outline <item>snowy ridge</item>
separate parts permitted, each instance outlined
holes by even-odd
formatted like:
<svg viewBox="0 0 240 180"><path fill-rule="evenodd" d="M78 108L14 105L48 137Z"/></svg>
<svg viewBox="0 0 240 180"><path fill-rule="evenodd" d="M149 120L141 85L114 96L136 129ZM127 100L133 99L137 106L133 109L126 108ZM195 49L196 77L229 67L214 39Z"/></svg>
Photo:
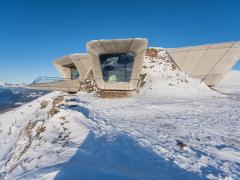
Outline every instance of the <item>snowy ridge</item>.
<svg viewBox="0 0 240 180"><path fill-rule="evenodd" d="M3 179L134 179L240 179L239 157L240 147L240 126L239 117L240 96L226 96L213 91L199 81L190 78L176 68L167 55L164 49L158 48L157 57L150 57L146 56L142 72L146 76L139 92L126 98L106 99L100 98L93 93L80 92L75 95L59 92L53 92L37 99L18 108L0 115L0 174Z"/></svg>

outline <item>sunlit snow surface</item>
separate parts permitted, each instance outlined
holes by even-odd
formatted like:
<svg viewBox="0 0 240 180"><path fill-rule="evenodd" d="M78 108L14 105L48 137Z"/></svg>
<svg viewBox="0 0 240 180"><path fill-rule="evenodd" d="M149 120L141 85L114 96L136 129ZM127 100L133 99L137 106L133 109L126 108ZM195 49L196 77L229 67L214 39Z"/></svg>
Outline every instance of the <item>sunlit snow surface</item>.
<svg viewBox="0 0 240 180"><path fill-rule="evenodd" d="M136 94L128 98L114 99L100 99L93 94L81 93L74 95L58 92L51 93L9 112L0 115L0 174L6 179L144 179L240 179L240 96L237 92L226 95L213 91L197 80L190 79L177 70L171 71L171 62L162 61L164 54L159 58L151 59L145 58L144 72L148 74L145 86ZM52 100L60 95L64 95L64 100L55 107L60 111L49 118L48 113L52 107ZM43 100L49 103L47 107L40 109L40 104Z"/></svg>

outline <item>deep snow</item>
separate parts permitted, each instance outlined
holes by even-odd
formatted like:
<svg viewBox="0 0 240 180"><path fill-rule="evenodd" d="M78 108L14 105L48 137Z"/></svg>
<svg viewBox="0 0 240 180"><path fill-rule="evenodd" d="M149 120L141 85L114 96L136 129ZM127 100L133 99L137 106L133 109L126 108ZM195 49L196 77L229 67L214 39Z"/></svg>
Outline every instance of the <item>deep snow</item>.
<svg viewBox="0 0 240 180"><path fill-rule="evenodd" d="M145 179L240 179L240 173L240 112L240 94L232 91L226 95L218 92L224 91L224 82L217 91L213 91L198 80L191 79L175 68L163 49L159 49L159 57L155 58L146 57L142 72L147 74L144 86L136 93L124 98L111 99L107 98L100 98L93 93L80 92L75 95L59 92L53 92L13 110L0 115L0 174L5 179ZM232 79L230 74L227 83ZM240 87L240 83L235 85Z"/></svg>

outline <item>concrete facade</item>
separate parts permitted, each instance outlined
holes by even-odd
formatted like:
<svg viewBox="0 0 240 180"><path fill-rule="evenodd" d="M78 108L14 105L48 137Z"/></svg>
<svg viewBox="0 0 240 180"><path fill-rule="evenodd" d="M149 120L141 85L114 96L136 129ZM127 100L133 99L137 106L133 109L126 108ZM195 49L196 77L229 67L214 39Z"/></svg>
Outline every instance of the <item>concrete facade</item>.
<svg viewBox="0 0 240 180"><path fill-rule="evenodd" d="M91 59L93 66L92 66L94 78L99 89L106 90L135 90L137 87L138 82L142 68L142 65L145 54L145 49L146 51L148 41L146 39L138 38L132 38L130 39L125 39L103 40L95 40L88 42L86 46L88 51L89 59ZM129 82L105 82L103 79L103 75L100 64L100 60L99 56L103 54L116 54L119 53L132 53L134 56L134 62L132 70L131 78Z"/></svg>
<svg viewBox="0 0 240 180"><path fill-rule="evenodd" d="M208 45L194 46L179 48L172 48L167 50L169 54L175 62L181 71L185 72L191 77L195 78L200 79L206 83L207 85L212 86L216 85L234 65L239 60L240 56L240 42L230 42L226 43L210 44Z"/></svg>

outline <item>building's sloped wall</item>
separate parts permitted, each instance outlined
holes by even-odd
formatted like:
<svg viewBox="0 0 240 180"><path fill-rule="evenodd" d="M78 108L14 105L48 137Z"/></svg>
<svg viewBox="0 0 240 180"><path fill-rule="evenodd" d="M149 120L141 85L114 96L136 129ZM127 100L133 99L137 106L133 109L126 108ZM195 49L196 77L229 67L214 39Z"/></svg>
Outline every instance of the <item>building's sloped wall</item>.
<svg viewBox="0 0 240 180"><path fill-rule="evenodd" d="M205 82L207 85L212 86L216 85L234 65L240 57L240 42L230 42L228 43L222 43L209 45L195 46L181 48L177 48L167 49L168 52L172 58L178 66L182 71L187 73L191 77L198 78Z"/></svg>

